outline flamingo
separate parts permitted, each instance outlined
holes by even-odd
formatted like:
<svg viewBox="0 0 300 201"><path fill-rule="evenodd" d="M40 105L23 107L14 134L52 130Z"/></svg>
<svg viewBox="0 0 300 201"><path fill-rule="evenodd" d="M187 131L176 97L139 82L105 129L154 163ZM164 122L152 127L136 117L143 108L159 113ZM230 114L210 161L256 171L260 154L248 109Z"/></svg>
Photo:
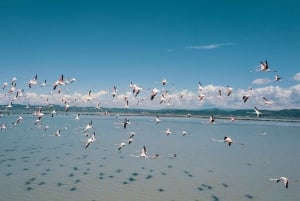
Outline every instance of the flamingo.
<svg viewBox="0 0 300 201"><path fill-rule="evenodd" d="M242 143L234 141L231 137L225 136L223 136L225 137L221 140L212 139L212 141L218 142L222 142L227 143L229 147L234 143L235 144L245 145Z"/></svg>
<svg viewBox="0 0 300 201"><path fill-rule="evenodd" d="M263 61L260 62L260 71L266 72L270 71L269 67L268 62L266 59L265 62Z"/></svg>
<svg viewBox="0 0 300 201"><path fill-rule="evenodd" d="M92 143L95 141L96 141L95 135L95 131L92 136L89 138L87 140L85 145L85 149Z"/></svg>
<svg viewBox="0 0 300 201"><path fill-rule="evenodd" d="M119 150L121 150L122 147L126 146L126 144L127 143L123 142L119 144L118 149Z"/></svg>
<svg viewBox="0 0 300 201"><path fill-rule="evenodd" d="M156 114L155 120L156 124L159 124L160 120L159 116L157 115Z"/></svg>
<svg viewBox="0 0 300 201"><path fill-rule="evenodd" d="M258 117L262 116L262 113L256 108L258 107L254 107L254 110L257 116Z"/></svg>
<svg viewBox="0 0 300 201"><path fill-rule="evenodd" d="M151 92L150 100L154 100L155 96L158 94L159 90L155 88L153 89L152 90L152 94Z"/></svg>
<svg viewBox="0 0 300 201"><path fill-rule="evenodd" d="M56 131L54 135L58 137L61 136L61 130L60 129L56 130Z"/></svg>
<svg viewBox="0 0 300 201"><path fill-rule="evenodd" d="M56 89L58 85L65 85L64 76L63 74L62 74L59 79L59 80L56 81L53 86L53 90L55 90Z"/></svg>
<svg viewBox="0 0 300 201"><path fill-rule="evenodd" d="M281 180L282 181L286 189L288 188L288 178L284 177L279 177L281 178L271 179L273 178L269 179L272 181L276 181L278 184Z"/></svg>
<svg viewBox="0 0 300 201"><path fill-rule="evenodd" d="M31 80L30 80L28 84L29 88L30 88L35 85L37 85L37 73L34 78Z"/></svg>
<svg viewBox="0 0 300 201"><path fill-rule="evenodd" d="M265 97L263 97L264 103L268 105L272 105L272 101L269 100Z"/></svg>

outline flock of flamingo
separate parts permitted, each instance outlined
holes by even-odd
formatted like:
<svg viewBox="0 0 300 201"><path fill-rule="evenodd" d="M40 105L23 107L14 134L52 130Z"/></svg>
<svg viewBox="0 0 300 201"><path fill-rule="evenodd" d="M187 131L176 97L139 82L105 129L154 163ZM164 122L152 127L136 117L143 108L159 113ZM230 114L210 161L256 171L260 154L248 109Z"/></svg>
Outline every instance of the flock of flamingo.
<svg viewBox="0 0 300 201"><path fill-rule="evenodd" d="M36 74L32 79L28 81L27 85L29 89L39 86L42 87L46 87L50 85L51 91L48 96L45 97L45 106L37 106L32 115L36 118L34 122L34 126L40 128L47 129L49 125L43 126L43 117L49 113L44 113L45 108L50 109L49 115L53 117L58 113L53 109L53 104L49 103L49 98L55 94L61 97L61 102L64 106L64 112L69 112L71 106L76 106L77 98L64 93L63 87L67 85L71 85L77 81L76 78L69 79L65 79L64 75L60 75L58 80L49 85L45 79L42 83L38 81L38 75ZM123 108L129 108L130 104L129 96L132 96L133 100L137 100L136 105L142 104L142 102L146 100L151 101L157 100L160 95L158 103L161 104L171 105L172 100L170 95L170 91L166 89L168 84L168 80L164 78L161 82L161 89L155 88L147 89L148 93L147 97L138 98L144 89L134 82L130 82L127 93L120 95L116 85L108 91L113 99L117 98L118 96L122 97L124 104ZM21 99L26 99L27 95L24 89L17 87L17 78L13 77L9 82L4 82L2 89L4 94L1 94L0 99L8 99L8 103L4 107L1 113L1 117L12 108L15 102ZM88 148L92 143L96 141L96 135L95 131L91 132L93 127L93 123L91 120L83 130L83 133L86 137L84 148ZM130 155L134 157L151 158L155 159L159 157L158 153L150 156L147 152L146 146L143 146L139 155ZM203 86L201 82L198 82L198 100L203 102L206 96L205 91L205 86ZM230 96L233 92L233 88L229 86L226 86L226 93L223 95L224 92L220 89L216 92L216 97L221 98L223 96ZM22 122L23 117L19 116L13 124L3 123L0 125L0 129L3 130L10 126L16 126ZM227 135L223 139L219 140L213 139L213 141L227 143L230 147L233 143L240 144L244 144L235 141ZM118 150L121 150L124 146L133 142L135 133L132 132L127 142L118 143ZM262 61L258 70L262 72L271 72L267 61ZM90 89L85 97L81 97L83 102L92 102L93 98L93 91ZM282 181L285 187L288 188L288 179L285 177L271 178L270 180L278 182ZM253 109L257 117L261 117L262 113L255 105ZM246 94L241 97L241 101L246 103L250 97L250 94ZM122 124L124 130L130 122L128 118L125 118ZM211 115L207 123L214 124L216 121L214 115ZM265 97L262 97L265 104L271 105L272 101ZM54 136L61 137L61 131L59 128L54 134ZM155 124L160 124L160 119L157 114L155 117ZM281 80L280 76L277 73L274 78L276 82ZM97 101L95 108L100 110L100 101ZM167 136L172 133L169 128L165 132ZM80 114L76 114L75 120L79 120ZM109 111L105 111L103 115L109 115ZM184 136L188 133L182 130L182 135ZM184 99L184 95L180 95L180 99ZM30 104L26 104L26 108L30 108ZM231 116L231 121L235 121L235 118ZM175 153L172 157L176 157Z"/></svg>

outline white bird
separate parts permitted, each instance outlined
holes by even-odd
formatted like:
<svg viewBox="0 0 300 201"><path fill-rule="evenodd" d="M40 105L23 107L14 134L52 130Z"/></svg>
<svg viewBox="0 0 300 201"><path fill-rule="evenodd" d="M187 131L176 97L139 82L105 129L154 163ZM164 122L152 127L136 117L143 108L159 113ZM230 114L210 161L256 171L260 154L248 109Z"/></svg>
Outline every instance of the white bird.
<svg viewBox="0 0 300 201"><path fill-rule="evenodd" d="M155 119L155 123L158 124L160 123L160 119L158 115L156 115Z"/></svg>
<svg viewBox="0 0 300 201"><path fill-rule="evenodd" d="M123 128L127 128L127 125L131 123L130 122L129 119L125 118L123 122Z"/></svg>
<svg viewBox="0 0 300 201"><path fill-rule="evenodd" d="M129 103L128 99L125 99L125 103L124 108L129 108Z"/></svg>
<svg viewBox="0 0 300 201"><path fill-rule="evenodd" d="M224 139L224 143L227 143L230 147L233 142L233 140L229 137L225 136Z"/></svg>
<svg viewBox="0 0 300 201"><path fill-rule="evenodd" d="M41 118L45 115L44 114L42 111L42 107L38 107L36 111L35 111L33 115L40 119Z"/></svg>
<svg viewBox="0 0 300 201"><path fill-rule="evenodd" d="M8 85L8 83L6 81L3 85L2 89L4 90Z"/></svg>
<svg viewBox="0 0 300 201"><path fill-rule="evenodd" d="M281 181L282 181L286 189L288 188L288 178L284 177L279 177L281 178L272 179L272 178L268 180L275 181L278 183Z"/></svg>
<svg viewBox="0 0 300 201"><path fill-rule="evenodd" d="M182 136L184 136L188 134L188 132L184 130L182 130Z"/></svg>
<svg viewBox="0 0 300 201"><path fill-rule="evenodd" d="M65 112L68 112L70 107L71 106L69 101L66 101L65 104Z"/></svg>
<svg viewBox="0 0 300 201"><path fill-rule="evenodd" d="M41 119L41 117L38 117L34 122L35 126L40 126L42 124Z"/></svg>
<svg viewBox="0 0 300 201"><path fill-rule="evenodd" d="M147 155L146 146L144 145L141 151L140 155L132 155L132 154L129 156L136 157L148 158L150 156Z"/></svg>
<svg viewBox="0 0 300 201"><path fill-rule="evenodd" d="M11 100L8 105L7 104L6 109L12 108L13 105Z"/></svg>
<svg viewBox="0 0 300 201"><path fill-rule="evenodd" d="M162 103L167 101L168 95L168 91L164 91L161 95L160 100L160 104L162 104Z"/></svg>
<svg viewBox="0 0 300 201"><path fill-rule="evenodd" d="M20 90L22 89L18 89L16 93L15 99L22 97L25 97L24 93L24 89Z"/></svg>
<svg viewBox="0 0 300 201"><path fill-rule="evenodd" d="M19 116L14 124L15 125L16 125L22 121L23 119L23 117L21 116Z"/></svg>
<svg viewBox="0 0 300 201"><path fill-rule="evenodd" d="M263 61L260 62L260 71L262 71L266 72L270 71L267 59L265 62Z"/></svg>
<svg viewBox="0 0 300 201"><path fill-rule="evenodd" d="M171 132L170 128L167 128L167 130L165 132L168 137L170 134L172 134L172 130Z"/></svg>
<svg viewBox="0 0 300 201"><path fill-rule="evenodd" d="M164 86L168 83L165 77L164 79L163 77L162 84Z"/></svg>
<svg viewBox="0 0 300 201"><path fill-rule="evenodd" d="M96 109L99 110L101 109L100 102L98 102L96 106Z"/></svg>
<svg viewBox="0 0 300 201"><path fill-rule="evenodd" d="M158 94L159 90L155 88L153 90L152 88L151 97L150 95L150 100L154 100L155 96Z"/></svg>
<svg viewBox="0 0 300 201"><path fill-rule="evenodd" d="M209 123L214 124L215 124L215 118L212 114L209 118Z"/></svg>
<svg viewBox="0 0 300 201"><path fill-rule="evenodd" d="M218 91L218 96L216 97L221 98L222 98L222 92L220 88Z"/></svg>
<svg viewBox="0 0 300 201"><path fill-rule="evenodd" d="M129 138L128 140L128 144L130 144L135 140L133 138Z"/></svg>
<svg viewBox="0 0 300 201"><path fill-rule="evenodd" d="M38 81L37 83L37 73L34 78L31 80L30 80L28 84L29 88L30 88L35 85L37 85Z"/></svg>
<svg viewBox="0 0 300 201"><path fill-rule="evenodd" d="M171 158L172 159L177 157L177 154L175 153L170 153L172 154L168 154L169 158Z"/></svg>
<svg viewBox="0 0 300 201"><path fill-rule="evenodd" d="M80 114L76 114L75 116L75 120L79 120L80 118Z"/></svg>
<svg viewBox="0 0 300 201"><path fill-rule="evenodd" d="M258 107L254 107L255 114L257 115L257 117L263 116L262 115L262 113L256 108Z"/></svg>
<svg viewBox="0 0 300 201"><path fill-rule="evenodd" d="M60 135L61 137L61 130L59 129L57 130L56 131L54 135L59 137Z"/></svg>
<svg viewBox="0 0 300 201"><path fill-rule="evenodd" d="M92 121L90 121L86 126L84 130L85 135L88 131L89 130L93 127L92 125Z"/></svg>
<svg viewBox="0 0 300 201"><path fill-rule="evenodd" d="M137 134L134 132L130 132L129 135L130 133L129 138L130 139L131 139Z"/></svg>
<svg viewBox="0 0 300 201"><path fill-rule="evenodd" d="M246 103L249 97L249 95L244 95L242 98L245 104L245 101Z"/></svg>
<svg viewBox="0 0 300 201"><path fill-rule="evenodd" d="M43 83L41 83L41 87L45 87L47 85L47 81L45 79Z"/></svg>
<svg viewBox="0 0 300 201"><path fill-rule="evenodd" d="M121 150L122 147L126 146L126 143L124 142L120 143L118 146L118 150Z"/></svg>
<svg viewBox="0 0 300 201"><path fill-rule="evenodd" d="M149 158L148 157L145 145L144 145L141 151L141 155L140 156L145 158Z"/></svg>
<svg viewBox="0 0 300 201"><path fill-rule="evenodd" d="M9 95L13 94L15 92L16 88L16 82L14 82L11 87L7 93Z"/></svg>
<svg viewBox="0 0 300 201"><path fill-rule="evenodd" d="M272 105L272 101L269 100L265 97L263 97L264 103L267 105Z"/></svg>
<svg viewBox="0 0 300 201"><path fill-rule="evenodd" d="M112 93L112 97L116 97L117 93L116 85L115 87L114 85Z"/></svg>
<svg viewBox="0 0 300 201"><path fill-rule="evenodd" d="M204 99L205 95L204 94L200 94L198 95L199 101L202 101Z"/></svg>
<svg viewBox="0 0 300 201"><path fill-rule="evenodd" d="M64 76L63 74L62 74L59 79L59 80L56 81L53 85L53 90L55 90L56 89L58 85L65 85Z"/></svg>
<svg viewBox="0 0 300 201"><path fill-rule="evenodd" d="M135 97L141 92L142 88L137 86L138 85L134 85L133 91L132 91L135 96Z"/></svg>
<svg viewBox="0 0 300 201"><path fill-rule="evenodd" d="M76 78L73 77L73 78L66 80L65 79L65 84L72 84L77 81Z"/></svg>
<svg viewBox="0 0 300 201"><path fill-rule="evenodd" d="M87 141L85 145L85 149L86 148L92 143L95 141L96 141L95 135L95 131L91 137L87 139Z"/></svg>
<svg viewBox="0 0 300 201"><path fill-rule="evenodd" d="M201 92L204 87L203 86L199 80L198 85L198 91Z"/></svg>
<svg viewBox="0 0 300 201"><path fill-rule="evenodd" d="M16 82L17 78L15 77L13 77L11 81L11 85L14 85Z"/></svg>
<svg viewBox="0 0 300 201"><path fill-rule="evenodd" d="M233 88L229 86L227 86L227 96L230 96L232 92Z"/></svg>
<svg viewBox="0 0 300 201"><path fill-rule="evenodd" d="M7 128L7 123L2 123L4 124L0 124L0 130L3 130Z"/></svg>
<svg viewBox="0 0 300 201"><path fill-rule="evenodd" d="M85 98L84 102L87 102L91 100L92 99L91 94L92 96L92 90L89 90L89 91L86 98Z"/></svg>
<svg viewBox="0 0 300 201"><path fill-rule="evenodd" d="M212 141L219 142L223 142L228 144L228 146L232 146L230 145L234 143L234 144L245 145L242 143L234 141L231 137L225 136L224 137L222 140L212 139Z"/></svg>
<svg viewBox="0 0 300 201"><path fill-rule="evenodd" d="M281 79L281 77L280 76L276 74L274 78L275 81L280 81Z"/></svg>
<svg viewBox="0 0 300 201"><path fill-rule="evenodd" d="M51 117L53 117L56 113L55 109L54 111L53 109L51 112Z"/></svg>

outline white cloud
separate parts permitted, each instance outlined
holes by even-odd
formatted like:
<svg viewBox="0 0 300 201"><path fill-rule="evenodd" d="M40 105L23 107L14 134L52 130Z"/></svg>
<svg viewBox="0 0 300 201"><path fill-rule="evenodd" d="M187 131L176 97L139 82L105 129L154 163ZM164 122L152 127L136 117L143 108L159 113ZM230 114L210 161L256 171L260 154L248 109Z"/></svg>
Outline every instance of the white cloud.
<svg viewBox="0 0 300 201"><path fill-rule="evenodd" d="M258 85L262 85L267 84L271 82L272 82L272 80L265 78L257 78L259 79L255 79L253 82L252 80L252 84Z"/></svg>
<svg viewBox="0 0 300 201"><path fill-rule="evenodd" d="M202 45L192 46L188 46L184 48L189 49L205 50L209 50L219 48L225 46L232 46L235 44L233 43L219 43L214 44Z"/></svg>
<svg viewBox="0 0 300 201"><path fill-rule="evenodd" d="M23 97L17 99L12 103L19 104L43 105L52 104L56 104L64 106L63 99L66 99L70 101L71 106L96 106L98 102L103 107L114 107L123 108L125 105L125 97L127 97L129 102L129 108L156 109L166 108L183 109L200 109L209 107L235 109L247 109L256 106L262 109L275 109L298 108L300 107L300 84L295 85L288 87L281 87L281 85L258 87L251 90L245 89L233 89L231 95L227 97L227 87L210 84L202 87L201 92L196 88L193 90L184 89L180 90L173 88L169 90L165 103L160 104L161 92L156 96L154 100L150 101L150 90L142 90L138 96L133 95L130 89L125 89L118 92L117 96L113 98L111 93L106 90L98 90L93 91L90 101L86 101L87 96L87 92L82 93L77 91L73 92L65 90L58 94L56 90L52 93L43 92L39 93L36 91L25 91ZM10 95L0 94L0 104L6 106L15 95ZM266 97L274 103L268 106L263 101L262 97ZM249 100L245 104L241 98L246 94L250 96ZM204 99L200 101L198 95L205 95ZM221 90L222 94L220 98L218 91ZM260 82L264 83L265 79Z"/></svg>
<svg viewBox="0 0 300 201"><path fill-rule="evenodd" d="M299 81L300 81L300 72L299 72L295 74L293 78L294 80Z"/></svg>

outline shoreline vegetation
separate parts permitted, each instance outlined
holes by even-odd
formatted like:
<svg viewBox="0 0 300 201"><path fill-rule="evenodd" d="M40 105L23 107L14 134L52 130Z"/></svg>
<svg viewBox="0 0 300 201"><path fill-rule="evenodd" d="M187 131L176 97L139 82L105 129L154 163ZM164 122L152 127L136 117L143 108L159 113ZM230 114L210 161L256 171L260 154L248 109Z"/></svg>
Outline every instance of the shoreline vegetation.
<svg viewBox="0 0 300 201"><path fill-rule="evenodd" d="M36 105L32 105L28 108L26 108L26 105L15 105L11 108L6 108L6 106L2 104L0 112L1 116L5 114L17 114L30 115L34 113L37 108L42 107L45 115L50 115L51 111L55 110L59 114L68 115L81 114L79 115L120 116L154 116L158 115L161 117L183 117L190 118L188 117L199 118L209 118L212 114L216 119L230 120L231 116L236 120L268 121L293 122L300 122L300 109L269 110L261 110L263 116L257 117L253 109L231 109L233 110L225 109L212 108L208 109L174 109L170 108L166 109L151 109L117 108L102 108L98 109L94 107L70 107L69 111L65 112L63 107L59 105L52 105L51 107L45 106Z"/></svg>

